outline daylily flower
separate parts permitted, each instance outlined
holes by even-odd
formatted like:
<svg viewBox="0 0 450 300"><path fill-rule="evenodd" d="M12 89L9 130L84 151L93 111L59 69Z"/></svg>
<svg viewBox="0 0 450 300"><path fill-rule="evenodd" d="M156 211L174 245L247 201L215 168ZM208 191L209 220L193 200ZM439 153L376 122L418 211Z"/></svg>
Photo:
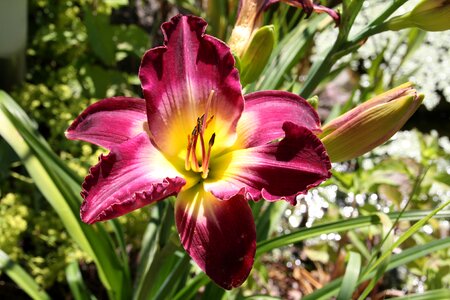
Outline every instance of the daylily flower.
<svg viewBox="0 0 450 300"><path fill-rule="evenodd" d="M99 163L91 169L82 186L81 220L89 224L117 217L170 196L176 196L175 207L176 224L182 245L197 264L212 280L225 289L237 287L245 281L253 265L256 243L255 226L248 201L264 198L269 201L284 199L295 205L296 197L330 177L330 162L323 145L316 135L321 129L317 113L305 100L291 93L275 91L256 92L243 97L235 63L228 47L217 38L204 34L207 23L199 17L178 15L162 25L165 45L148 50L143 57L139 73L145 99L119 97L104 99L90 106L75 120L66 133L68 138L84 140L110 149L110 154L99 157Z"/></svg>

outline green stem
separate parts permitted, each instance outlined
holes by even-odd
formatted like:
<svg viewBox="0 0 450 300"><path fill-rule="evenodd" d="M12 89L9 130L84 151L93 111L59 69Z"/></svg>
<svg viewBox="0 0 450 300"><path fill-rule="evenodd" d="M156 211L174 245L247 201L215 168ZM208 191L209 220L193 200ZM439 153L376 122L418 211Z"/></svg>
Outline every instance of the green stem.
<svg viewBox="0 0 450 300"><path fill-rule="evenodd" d="M350 49L353 51L362 46L367 38L371 36L387 30L387 26L383 22L395 12L398 8L404 4L408 0L400 0L393 3L378 17L359 34L354 38L349 41L347 40L348 34L355 18L349 18L350 25L348 27L344 24L338 37L333 47L332 47L327 51L322 60L316 61L313 66L300 92L300 95L305 98L309 98L313 92L324 78L329 74L333 66L338 59L349 53ZM352 9L358 9L358 7L350 9L349 7L350 15Z"/></svg>
<svg viewBox="0 0 450 300"><path fill-rule="evenodd" d="M379 25L382 23L389 17L400 7L408 1L409 0L398 0L391 4L391 6L386 9L382 14L373 21L372 21L371 25Z"/></svg>
<svg viewBox="0 0 450 300"><path fill-rule="evenodd" d="M334 59L334 55L338 48L336 41L335 46L331 47L325 55L323 59L315 62L309 73L309 75L304 83L302 88L299 94L305 98L310 98L313 92L319 84L329 73L336 60Z"/></svg>

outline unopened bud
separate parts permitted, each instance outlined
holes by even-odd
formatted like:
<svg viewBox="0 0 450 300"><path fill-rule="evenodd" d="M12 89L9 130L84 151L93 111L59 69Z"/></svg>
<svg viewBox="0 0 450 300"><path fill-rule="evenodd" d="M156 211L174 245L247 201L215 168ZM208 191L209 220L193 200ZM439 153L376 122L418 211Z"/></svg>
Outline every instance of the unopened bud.
<svg viewBox="0 0 450 300"><path fill-rule="evenodd" d="M444 31L450 29L450 0L424 0L415 6L413 10L405 14L393 18L386 23L387 29L395 31L406 28L415 27L428 31Z"/></svg>
<svg viewBox="0 0 450 300"><path fill-rule="evenodd" d="M322 132L319 136L323 143L332 162L338 162L348 160L359 156L366 153L385 142L399 130L419 107L423 100L424 95L417 95L417 91L413 87L412 83L407 83L400 86L375 97L358 106L341 116L333 120L322 128Z"/></svg>
<svg viewBox="0 0 450 300"><path fill-rule="evenodd" d="M249 45L240 60L240 70L241 80L243 85L250 83L258 79L259 75L261 74L265 67L269 59L272 52L275 41L274 28L271 24L260 28L255 32Z"/></svg>

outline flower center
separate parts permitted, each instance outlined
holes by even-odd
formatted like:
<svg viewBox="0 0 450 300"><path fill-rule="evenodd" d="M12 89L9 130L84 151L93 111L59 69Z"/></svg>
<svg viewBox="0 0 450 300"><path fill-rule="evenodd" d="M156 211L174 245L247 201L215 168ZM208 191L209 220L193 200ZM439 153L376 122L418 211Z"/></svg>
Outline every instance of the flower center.
<svg viewBox="0 0 450 300"><path fill-rule="evenodd" d="M213 120L214 116L213 114L210 118L208 115L209 108L213 97L215 92L212 90L209 95L205 109L205 113L200 117L197 118L197 123L193 129L192 134L188 134L188 141L186 154L185 161L185 168L187 171L192 170L195 172L201 173L202 178L205 179L207 178L209 170L209 163L211 154L211 150L215 140L215 133L212 134L209 140L208 145L206 149L204 133L209 124ZM198 140L200 140L201 154L201 160L198 159L197 154L197 150Z"/></svg>

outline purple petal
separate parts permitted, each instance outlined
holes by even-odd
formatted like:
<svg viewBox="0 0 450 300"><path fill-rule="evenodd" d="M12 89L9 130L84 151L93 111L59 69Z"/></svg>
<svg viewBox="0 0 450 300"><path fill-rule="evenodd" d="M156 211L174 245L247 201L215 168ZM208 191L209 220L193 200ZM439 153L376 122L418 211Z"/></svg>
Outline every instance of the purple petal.
<svg viewBox="0 0 450 300"><path fill-rule="evenodd" d="M175 210L176 223L182 245L199 267L218 285L225 289L229 289L240 286L248 276L253 264L256 247L256 231L251 210L246 200L240 195L231 198L227 201L220 201L210 194L202 189L190 189L179 194L176 201Z"/></svg>
<svg viewBox="0 0 450 300"><path fill-rule="evenodd" d="M265 0L265 7L267 10L267 7L275 3L279 2L283 2L292 6L302 8L308 17L313 11L317 13L327 13L334 21L337 27L340 23L340 17L339 13L327 7L320 5L314 4L312 0Z"/></svg>
<svg viewBox="0 0 450 300"><path fill-rule="evenodd" d="M145 101L143 99L123 97L115 97L102 100L91 105L76 118L66 132L66 137L70 139L86 141L103 147L109 149L135 136L144 131L144 125L146 121Z"/></svg>
<svg viewBox="0 0 450 300"><path fill-rule="evenodd" d="M164 46L155 48L147 51L143 58L139 73L145 98L147 103L147 109L149 129L158 147L165 153L171 156L179 155L187 146L187 138L197 123L197 119L206 113L207 99L212 98L207 115L214 117L208 129L207 139L215 132L216 139L222 142L212 149L217 152L233 144L235 140L235 133L237 122L242 112L244 103L237 70L234 66L234 59L227 45L214 37L204 34L206 22L199 17L178 15L162 25L162 29L165 39Z"/></svg>
<svg viewBox="0 0 450 300"><path fill-rule="evenodd" d="M270 201L284 199L295 205L297 195L306 193L308 189L316 186L331 176L330 170L331 164L324 147L320 140L307 128L298 126L290 122L286 122L283 126L286 135L284 139L279 142L246 149L232 151L216 159L210 166L209 180L205 182L205 188L217 197L225 200L237 194L242 194L249 200L258 200L262 197Z"/></svg>
<svg viewBox="0 0 450 300"><path fill-rule="evenodd" d="M249 94L245 96L245 109L240 120L237 127L238 139L237 147L248 148L265 144L285 136L282 127L284 122L288 121L307 128L315 133L321 133L320 120L318 115L314 108L305 100L299 96L292 93L281 91L262 91Z"/></svg>
<svg viewBox="0 0 450 300"><path fill-rule="evenodd" d="M327 13L334 21L336 26L338 26L340 23L340 14L332 9L322 5L318 5L314 4L313 9L314 7L314 12L319 13Z"/></svg>
<svg viewBox="0 0 450 300"><path fill-rule="evenodd" d="M110 219L117 217L154 202L164 199L169 196L177 194L186 182L177 171L151 143L146 133L143 133L113 148L111 152L106 156L101 155L98 164L90 169L90 174L86 176L81 194L84 199L80 212L82 221L89 224Z"/></svg>

